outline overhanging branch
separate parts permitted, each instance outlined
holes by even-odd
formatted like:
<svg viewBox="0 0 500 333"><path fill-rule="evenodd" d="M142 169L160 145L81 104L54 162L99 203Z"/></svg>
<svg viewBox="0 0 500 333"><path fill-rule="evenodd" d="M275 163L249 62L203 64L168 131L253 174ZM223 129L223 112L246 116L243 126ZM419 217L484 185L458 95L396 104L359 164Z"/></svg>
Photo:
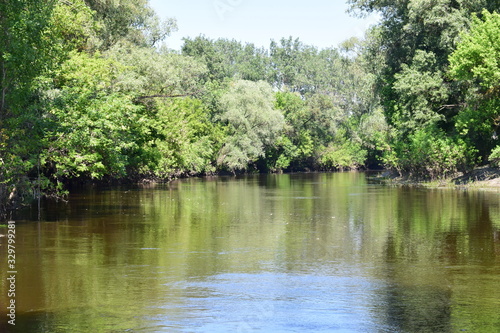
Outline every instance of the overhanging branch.
<svg viewBox="0 0 500 333"><path fill-rule="evenodd" d="M158 98L175 98L184 97L195 96L195 95L200 92L191 92L193 93L175 94L160 94L150 95L140 96L136 98L136 100L140 100Z"/></svg>

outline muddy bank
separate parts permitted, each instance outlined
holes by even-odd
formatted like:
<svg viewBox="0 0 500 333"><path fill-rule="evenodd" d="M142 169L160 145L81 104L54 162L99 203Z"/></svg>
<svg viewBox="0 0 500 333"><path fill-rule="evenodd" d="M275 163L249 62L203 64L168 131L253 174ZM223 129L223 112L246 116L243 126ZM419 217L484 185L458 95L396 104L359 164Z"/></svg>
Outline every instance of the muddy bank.
<svg viewBox="0 0 500 333"><path fill-rule="evenodd" d="M457 185L469 185L481 187L500 187L500 168L497 168L486 166L477 168L470 172L456 178L452 179L453 183Z"/></svg>
<svg viewBox="0 0 500 333"><path fill-rule="evenodd" d="M401 175L395 172L389 171L384 172L379 176L386 183L390 185L401 186L419 186L431 188L447 187L466 188L495 188L500 189L500 168L496 167L484 166L482 167L478 167L471 171L466 173L456 175L452 177L431 180L429 179L421 179L413 177L410 175Z"/></svg>

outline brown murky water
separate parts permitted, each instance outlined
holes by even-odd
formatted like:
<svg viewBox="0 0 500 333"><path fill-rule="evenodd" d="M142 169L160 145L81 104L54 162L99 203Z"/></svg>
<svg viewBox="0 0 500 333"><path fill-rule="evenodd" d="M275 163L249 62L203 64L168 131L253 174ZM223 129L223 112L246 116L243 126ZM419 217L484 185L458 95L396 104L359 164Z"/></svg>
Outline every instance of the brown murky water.
<svg viewBox="0 0 500 333"><path fill-rule="evenodd" d="M377 184L365 173L320 173L312 174L273 175L183 180L153 187L80 190L71 196L68 204L44 203L41 222L16 219L16 327L7 324L7 288L6 237L0 238L2 261L0 268L1 286L0 332L345 332L499 332L500 326L500 192L392 188ZM2 227L0 233L5 235L7 228Z"/></svg>

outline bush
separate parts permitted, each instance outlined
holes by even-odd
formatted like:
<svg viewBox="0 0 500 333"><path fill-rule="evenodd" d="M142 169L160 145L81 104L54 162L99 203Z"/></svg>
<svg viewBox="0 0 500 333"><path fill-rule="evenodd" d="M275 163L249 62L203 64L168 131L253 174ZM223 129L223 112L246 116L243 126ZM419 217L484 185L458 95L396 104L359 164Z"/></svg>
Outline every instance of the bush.
<svg viewBox="0 0 500 333"><path fill-rule="evenodd" d="M321 154L319 160L321 168L340 170L356 169L364 164L367 156L367 151L363 149L360 144L349 141L329 145Z"/></svg>
<svg viewBox="0 0 500 333"><path fill-rule="evenodd" d="M450 176L460 171L465 171L473 166L475 160L475 156L477 151L469 147L464 140L457 138L447 136L442 130L432 127L420 129L408 136L408 142L404 142L400 141L392 144L391 150L387 153L384 160L388 167L395 169L400 173L404 173L412 177L428 179L435 179Z"/></svg>
<svg viewBox="0 0 500 333"><path fill-rule="evenodd" d="M489 157L489 160L492 165L495 166L499 167L500 165L500 145L493 149Z"/></svg>
<svg viewBox="0 0 500 333"><path fill-rule="evenodd" d="M143 169L153 173L156 177L167 178L174 176L210 173L216 171L213 162L222 142L225 138L224 128L211 122L209 112L200 100L192 98L183 98L156 102L156 118L153 122L152 128L156 134L149 149L153 158L149 166Z"/></svg>

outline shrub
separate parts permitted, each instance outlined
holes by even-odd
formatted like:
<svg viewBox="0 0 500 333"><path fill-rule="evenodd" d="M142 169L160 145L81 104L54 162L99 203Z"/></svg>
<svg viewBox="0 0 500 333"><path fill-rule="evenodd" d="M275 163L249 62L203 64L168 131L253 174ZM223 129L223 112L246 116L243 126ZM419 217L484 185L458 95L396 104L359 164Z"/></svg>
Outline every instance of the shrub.
<svg viewBox="0 0 500 333"><path fill-rule="evenodd" d="M428 179L435 179L450 176L459 171L464 171L470 168L474 164L475 156L477 151L469 147L463 139L448 136L441 130L434 127L418 129L408 137L408 142L397 142L393 144L385 159L388 167L396 169L400 173L405 173L412 177Z"/></svg>
<svg viewBox="0 0 500 333"><path fill-rule="evenodd" d="M489 157L489 160L492 165L499 167L500 165L500 145L493 149Z"/></svg>

